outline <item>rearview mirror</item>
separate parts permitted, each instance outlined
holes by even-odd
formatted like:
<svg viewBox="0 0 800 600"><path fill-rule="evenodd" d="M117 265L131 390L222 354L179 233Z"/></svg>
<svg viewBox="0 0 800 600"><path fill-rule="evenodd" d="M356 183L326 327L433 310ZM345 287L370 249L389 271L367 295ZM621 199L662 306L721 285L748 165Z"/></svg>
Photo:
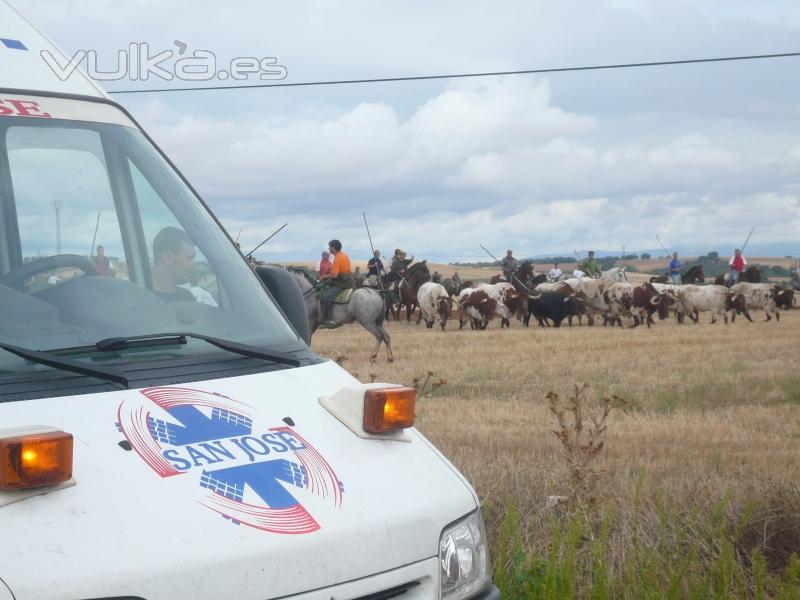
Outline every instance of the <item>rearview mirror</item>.
<svg viewBox="0 0 800 600"><path fill-rule="evenodd" d="M306 304L299 286L290 273L281 267L270 265L256 265L255 272L267 288L297 333L310 346L311 336Z"/></svg>

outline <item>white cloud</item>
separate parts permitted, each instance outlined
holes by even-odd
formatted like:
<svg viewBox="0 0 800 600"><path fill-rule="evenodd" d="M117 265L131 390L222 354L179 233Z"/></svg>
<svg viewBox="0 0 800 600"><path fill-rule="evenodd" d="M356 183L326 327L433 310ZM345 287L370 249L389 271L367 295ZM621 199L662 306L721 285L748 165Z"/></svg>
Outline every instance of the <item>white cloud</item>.
<svg viewBox="0 0 800 600"><path fill-rule="evenodd" d="M228 226L253 245L286 220L291 224L267 250L270 254L308 255L335 234L358 252L367 249L359 214L367 209L382 246L401 245L440 257L475 256L478 239L501 249L509 244L527 254L583 247L652 247L656 231L678 245L726 244L756 223L762 241L795 240L799 217L800 83L793 75L794 58L763 62L558 74L542 80L529 77L480 78L453 82L428 82L177 95L120 97L189 177ZM379 3L357 1L270 4L252 0L225 3L141 0L27 0L23 9L68 51L91 46L111 56L130 41L148 40L168 48L176 38L225 56L275 54L288 66L291 81L512 69L783 51L791 48L800 32L800 10L794 2L759 4L722 0L707 3L643 1L532 3L425 2Z"/></svg>

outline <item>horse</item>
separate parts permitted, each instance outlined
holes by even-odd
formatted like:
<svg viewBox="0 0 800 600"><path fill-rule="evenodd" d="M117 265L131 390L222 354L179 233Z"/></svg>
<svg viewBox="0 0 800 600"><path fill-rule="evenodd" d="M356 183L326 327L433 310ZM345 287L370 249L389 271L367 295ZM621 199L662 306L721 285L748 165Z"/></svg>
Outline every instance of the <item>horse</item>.
<svg viewBox="0 0 800 600"><path fill-rule="evenodd" d="M681 280L682 284L702 284L706 282L702 265L695 265L691 267L681 275ZM669 275L662 275L660 276L655 276L650 278L650 283L655 283L666 284L671 283L671 279Z"/></svg>
<svg viewBox="0 0 800 600"><path fill-rule="evenodd" d="M736 283L762 283L762 274L760 269L756 266L750 266L744 271L738 274ZM715 278L714 284L719 285L727 285L728 281L727 274L722 274Z"/></svg>
<svg viewBox="0 0 800 600"><path fill-rule="evenodd" d="M406 307L407 319L409 323L411 315L417 305L417 294L421 285L430 280L430 273L425 259L423 261L416 263L410 265L398 285L399 295L399 305Z"/></svg>
<svg viewBox="0 0 800 600"><path fill-rule="evenodd" d="M372 288L365 287L354 290L347 304L332 304L331 318L338 326L356 321L375 338L376 344L370 358L375 362L382 343L386 345L388 362L393 363L394 359L390 337L384 326L384 300L381 293ZM316 287L309 274L300 269L288 269L302 291L308 317L310 330L312 335L319 328L321 321L320 304L315 295Z"/></svg>
<svg viewBox="0 0 800 600"><path fill-rule="evenodd" d="M739 274L737 283L745 282L750 283L762 283L762 274L760 269L756 266L750 266L744 271Z"/></svg>
<svg viewBox="0 0 800 600"><path fill-rule="evenodd" d="M626 266L620 267L614 267L606 271L602 272L602 278L606 278L621 282L627 282L627 277L625 272Z"/></svg>
<svg viewBox="0 0 800 600"><path fill-rule="evenodd" d="M465 287L462 283L461 277L459 276L458 272L454 272L453 276L450 278L446 278L442 279L441 283L445 288L450 296L458 296L461 290ZM470 285L469 287L475 287Z"/></svg>
<svg viewBox="0 0 800 600"><path fill-rule="evenodd" d="M512 279L509 283L512 283L516 288L520 289L520 283L525 289L520 291L527 293L533 286L532 281L534 278L534 267L532 262L525 260L519 264L518 268L514 273ZM507 281L503 275L495 275L491 277L490 282L493 285L497 283ZM541 281L545 281L547 276L540 276L542 277Z"/></svg>

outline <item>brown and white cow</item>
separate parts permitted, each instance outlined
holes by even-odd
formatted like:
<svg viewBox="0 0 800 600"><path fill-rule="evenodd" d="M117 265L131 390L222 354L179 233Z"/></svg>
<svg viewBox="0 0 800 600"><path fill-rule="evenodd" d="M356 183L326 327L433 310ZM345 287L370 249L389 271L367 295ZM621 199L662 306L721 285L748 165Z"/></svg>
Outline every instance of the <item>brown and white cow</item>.
<svg viewBox="0 0 800 600"><path fill-rule="evenodd" d="M610 322L612 326L617 323L622 328L622 317L633 317L632 308L635 285L628 282L615 281L607 287L603 293L603 299L608 308L605 313L606 319L605 324Z"/></svg>
<svg viewBox="0 0 800 600"><path fill-rule="evenodd" d="M726 286L713 284L704 286L692 285L681 285L678 290L678 312L690 316L696 324L699 320L699 312L710 312L712 317L711 324L715 323L718 317L722 316L726 324L728 323L728 313L745 307L743 295L732 292Z"/></svg>
<svg viewBox="0 0 800 600"><path fill-rule="evenodd" d="M748 309L763 309L766 316L766 321L771 321L773 314L778 322L780 319L780 314L776 305L776 288L780 290L779 286L774 284L762 283L749 283L744 282L735 284L731 287L731 291L737 295L741 294L744 298Z"/></svg>
<svg viewBox="0 0 800 600"><path fill-rule="evenodd" d="M652 283L645 283L635 287L633 294L632 307L635 322L634 327L638 326L642 322L646 322L648 329L654 322L652 318L653 314L658 313L659 319L663 320L669 317L669 308L677 303L677 293L671 289L665 289L663 292L658 290Z"/></svg>
<svg viewBox="0 0 800 600"><path fill-rule="evenodd" d="M470 288L466 288L459 293L460 325L463 329L463 324L468 318L472 329L482 330L485 329L489 322L495 315L497 306L497 302L484 291Z"/></svg>
<svg viewBox="0 0 800 600"><path fill-rule="evenodd" d="M511 283L504 282L493 284L481 284L477 286L476 290L485 292L488 296L496 301L496 307L495 314L501 318L501 329L504 327L510 327L510 319L515 316L522 318L527 314L528 310L527 295L516 289Z"/></svg>
<svg viewBox="0 0 800 600"><path fill-rule="evenodd" d="M795 290L791 288L783 288L775 284L774 292L775 290L775 302L776 308L784 310L790 310L795 307Z"/></svg>
<svg viewBox="0 0 800 600"><path fill-rule="evenodd" d="M446 289L441 284L432 282L426 282L421 285L417 294L417 302L420 309L421 318L425 320L426 325L429 329L433 327L434 322L438 319L442 330L444 330L448 319L452 317L452 300Z"/></svg>

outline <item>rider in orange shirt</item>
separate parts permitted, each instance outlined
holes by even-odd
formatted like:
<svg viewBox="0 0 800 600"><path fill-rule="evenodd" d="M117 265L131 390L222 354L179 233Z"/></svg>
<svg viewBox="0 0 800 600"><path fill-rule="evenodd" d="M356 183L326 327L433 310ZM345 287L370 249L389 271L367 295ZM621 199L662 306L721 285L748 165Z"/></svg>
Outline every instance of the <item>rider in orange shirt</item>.
<svg viewBox="0 0 800 600"><path fill-rule="evenodd" d="M329 242L329 252L335 256L330 272L320 277L324 287L319 296L321 303L322 314L321 318L322 322L321 327L327 327L336 326L332 319L331 313L332 303L342 290L351 288L353 284L352 271L350 259L342 250L342 245L339 240L335 239Z"/></svg>

